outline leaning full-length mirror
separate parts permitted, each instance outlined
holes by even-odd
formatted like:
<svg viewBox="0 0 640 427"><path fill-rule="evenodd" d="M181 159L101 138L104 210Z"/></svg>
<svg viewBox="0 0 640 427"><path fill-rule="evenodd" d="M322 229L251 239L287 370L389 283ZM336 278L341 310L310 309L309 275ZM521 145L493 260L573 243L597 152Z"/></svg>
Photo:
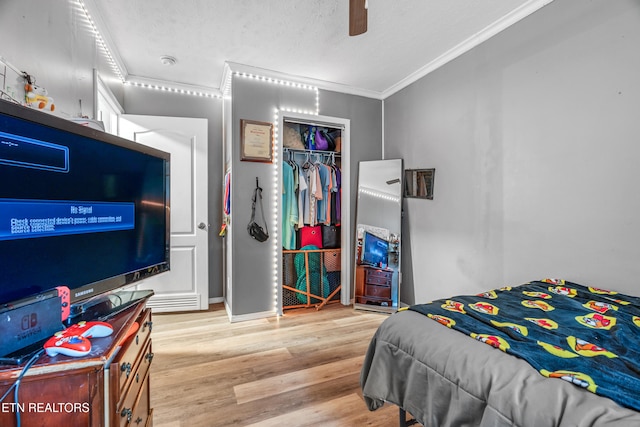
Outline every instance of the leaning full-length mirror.
<svg viewBox="0 0 640 427"><path fill-rule="evenodd" d="M364 161L359 163L356 223L354 307L360 309L389 312L397 311L399 304L400 286L402 202L403 187L402 182L403 165L401 158L392 160Z"/></svg>

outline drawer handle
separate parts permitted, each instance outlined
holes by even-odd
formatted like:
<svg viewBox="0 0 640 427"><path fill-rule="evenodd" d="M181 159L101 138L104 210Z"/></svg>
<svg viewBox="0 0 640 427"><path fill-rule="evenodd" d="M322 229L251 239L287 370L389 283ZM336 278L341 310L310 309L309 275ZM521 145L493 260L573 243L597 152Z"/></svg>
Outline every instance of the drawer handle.
<svg viewBox="0 0 640 427"><path fill-rule="evenodd" d="M154 358L154 354L153 352L149 352L149 353L145 356L146 360L147 358L150 364L153 358Z"/></svg>
<svg viewBox="0 0 640 427"><path fill-rule="evenodd" d="M121 411L121 417L126 417L128 423L129 421L130 423L132 416L132 410L128 408L126 408Z"/></svg>
<svg viewBox="0 0 640 427"><path fill-rule="evenodd" d="M140 417L138 417L135 421L136 424L139 424L144 420Z"/></svg>
<svg viewBox="0 0 640 427"><path fill-rule="evenodd" d="M153 321L148 321L144 323L143 331L144 331L144 327L149 327L149 331L153 330L152 329Z"/></svg>
<svg viewBox="0 0 640 427"><path fill-rule="evenodd" d="M126 372L126 377L128 378L129 374L130 375L132 367L131 363L126 363L121 366L121 370L122 372Z"/></svg>

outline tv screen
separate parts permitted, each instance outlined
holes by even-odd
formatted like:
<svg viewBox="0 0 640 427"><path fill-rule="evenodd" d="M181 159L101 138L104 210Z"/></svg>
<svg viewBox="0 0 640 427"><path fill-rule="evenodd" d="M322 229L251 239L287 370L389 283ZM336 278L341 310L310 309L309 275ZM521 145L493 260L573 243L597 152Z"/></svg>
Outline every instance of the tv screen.
<svg viewBox="0 0 640 427"><path fill-rule="evenodd" d="M0 100L0 247L0 305L26 298L59 286L68 286L72 304L169 269L169 154L44 113Z"/></svg>
<svg viewBox="0 0 640 427"><path fill-rule="evenodd" d="M388 264L388 258L389 242L369 232L364 232L363 239L363 245L361 255L361 263L364 264L381 268L386 268Z"/></svg>

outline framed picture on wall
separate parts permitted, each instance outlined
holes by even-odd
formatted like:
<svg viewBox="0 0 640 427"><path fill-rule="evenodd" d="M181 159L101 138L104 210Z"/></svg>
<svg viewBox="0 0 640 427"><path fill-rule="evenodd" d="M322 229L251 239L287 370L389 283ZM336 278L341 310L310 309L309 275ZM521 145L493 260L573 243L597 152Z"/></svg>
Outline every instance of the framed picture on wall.
<svg viewBox="0 0 640 427"><path fill-rule="evenodd" d="M433 199L433 193L435 169L405 169L405 187L404 196L410 198Z"/></svg>
<svg viewBox="0 0 640 427"><path fill-rule="evenodd" d="M255 121L242 119L240 136L241 140L241 160L245 161L264 162L271 163L273 158L273 123Z"/></svg>

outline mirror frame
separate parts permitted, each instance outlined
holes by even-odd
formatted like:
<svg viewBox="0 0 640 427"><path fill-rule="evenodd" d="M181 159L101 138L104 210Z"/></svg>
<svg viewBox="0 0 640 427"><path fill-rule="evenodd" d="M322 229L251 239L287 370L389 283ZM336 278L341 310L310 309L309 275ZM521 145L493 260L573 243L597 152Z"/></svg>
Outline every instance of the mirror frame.
<svg viewBox="0 0 640 427"><path fill-rule="evenodd" d="M401 306L400 295L401 277L402 216L404 187L403 182L403 159L359 161L355 230L354 234L353 293L353 304L355 309L388 313L395 313ZM389 242L387 253L387 265L373 266L361 264L362 237L366 231ZM382 292L380 300L370 293L369 288ZM386 170L381 162L389 162L393 169ZM384 203L372 208L371 203L377 203L376 199ZM366 172L362 168L367 165L372 165ZM385 287L390 287L390 297Z"/></svg>

